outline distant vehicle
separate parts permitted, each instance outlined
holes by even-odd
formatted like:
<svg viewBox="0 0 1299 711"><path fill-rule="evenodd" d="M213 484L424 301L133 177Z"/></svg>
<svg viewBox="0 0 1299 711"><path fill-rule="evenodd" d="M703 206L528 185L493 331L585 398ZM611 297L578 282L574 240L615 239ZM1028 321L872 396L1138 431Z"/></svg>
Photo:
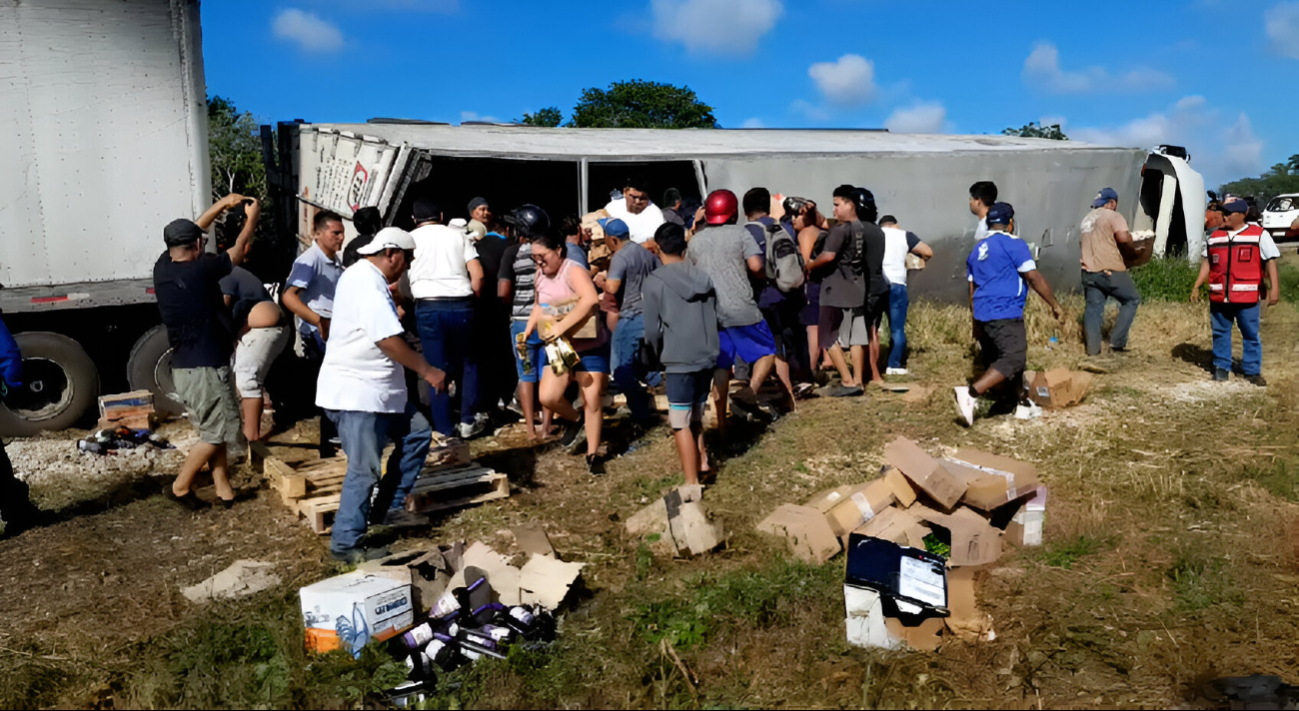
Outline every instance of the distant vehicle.
<svg viewBox="0 0 1299 711"><path fill-rule="evenodd" d="M112 391L151 389L160 412L180 412L180 404L164 396L170 389L169 347L152 292L152 266L164 249L160 230L173 218L198 216L211 203L205 90L198 0L0 0L0 154L7 163L0 176L0 309L24 353L25 384L0 410L0 436L21 436L70 427L95 407L101 381Z"/></svg>
<svg viewBox="0 0 1299 711"><path fill-rule="evenodd" d="M1275 196L1265 207L1262 217L1262 227L1267 230L1274 240L1291 239L1299 239L1299 230L1293 228L1299 218L1299 193Z"/></svg>

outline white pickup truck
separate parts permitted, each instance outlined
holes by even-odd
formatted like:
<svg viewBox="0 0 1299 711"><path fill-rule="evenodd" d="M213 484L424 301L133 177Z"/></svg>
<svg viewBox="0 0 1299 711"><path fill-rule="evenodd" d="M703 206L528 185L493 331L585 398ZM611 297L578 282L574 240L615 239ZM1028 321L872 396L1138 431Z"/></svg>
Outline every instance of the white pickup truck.
<svg viewBox="0 0 1299 711"><path fill-rule="evenodd" d="M206 107L198 0L0 0L0 153L6 164L0 172L0 312L23 350L26 383L0 410L0 435L15 436L71 426L95 407L101 379L109 391L148 388L159 394L169 390L168 345L152 291L152 266L164 249L160 230L172 219L199 215L210 202ZM176 411L173 401L157 397L158 409Z"/></svg>
<svg viewBox="0 0 1299 711"><path fill-rule="evenodd" d="M1299 193L1275 196L1267 204L1262 215L1262 227L1269 232L1275 241L1299 239Z"/></svg>

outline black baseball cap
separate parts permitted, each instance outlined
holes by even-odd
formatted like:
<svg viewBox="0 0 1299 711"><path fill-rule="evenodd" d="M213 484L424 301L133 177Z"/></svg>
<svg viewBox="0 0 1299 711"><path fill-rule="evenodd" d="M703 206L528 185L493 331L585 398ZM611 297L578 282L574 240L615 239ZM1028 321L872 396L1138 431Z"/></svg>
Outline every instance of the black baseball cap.
<svg viewBox="0 0 1299 711"><path fill-rule="evenodd" d="M164 229L164 240L167 247L174 247L185 246L193 243L205 236L204 231L192 221L187 219L177 219L167 225Z"/></svg>
<svg viewBox="0 0 1299 711"><path fill-rule="evenodd" d="M440 205L434 200L430 198L419 198L414 201L412 208L413 218L418 222L429 220L440 220L442 216L442 211Z"/></svg>

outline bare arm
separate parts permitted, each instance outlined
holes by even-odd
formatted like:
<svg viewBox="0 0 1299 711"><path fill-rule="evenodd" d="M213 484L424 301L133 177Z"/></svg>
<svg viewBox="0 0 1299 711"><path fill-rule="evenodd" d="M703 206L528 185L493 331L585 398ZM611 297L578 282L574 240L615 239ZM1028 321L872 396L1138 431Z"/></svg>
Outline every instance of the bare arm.
<svg viewBox="0 0 1299 711"><path fill-rule="evenodd" d="M255 232L260 215L260 203L255 199L250 198L246 209L247 219L235 243L227 251L233 265L238 266L245 260L247 249Z"/></svg>
<svg viewBox="0 0 1299 711"><path fill-rule="evenodd" d="M930 260L934 255L932 248L924 242L920 242L911 251L911 253L916 255L926 261Z"/></svg>
<svg viewBox="0 0 1299 711"><path fill-rule="evenodd" d="M1279 272L1276 259L1267 260L1267 274L1269 282L1268 297L1268 305L1273 306L1279 303L1280 297Z"/></svg>
<svg viewBox="0 0 1299 711"><path fill-rule="evenodd" d="M798 234L799 247L803 257L804 263L808 264L813 261L812 253L815 247L815 243L819 235L819 229L811 227L804 227Z"/></svg>
<svg viewBox="0 0 1299 711"><path fill-rule="evenodd" d="M497 296L505 305L512 305L513 287L513 281L510 279L498 279L497 284Z"/></svg>
<svg viewBox="0 0 1299 711"><path fill-rule="evenodd" d="M237 205L243 200L243 196L232 193L217 201L195 220L195 224L199 226L202 230L206 232L221 214Z"/></svg>
<svg viewBox="0 0 1299 711"><path fill-rule="evenodd" d="M617 294L621 285L621 279L611 279L605 278L603 281L603 288L606 293Z"/></svg>
<svg viewBox="0 0 1299 711"><path fill-rule="evenodd" d="M316 327L320 326L321 318L318 314L310 309L302 300L300 295L303 290L302 287L290 286L283 292L281 299L283 306L293 314L307 323Z"/></svg>
<svg viewBox="0 0 1299 711"><path fill-rule="evenodd" d="M812 271L832 263L836 260L837 254L833 252L823 252L809 263L807 265L807 270Z"/></svg>
<svg viewBox="0 0 1299 711"><path fill-rule="evenodd" d="M471 283L471 287L475 295L481 297L484 284L484 272L481 263L478 259L472 259L467 262L467 267L469 274Z"/></svg>
<svg viewBox="0 0 1299 711"><path fill-rule="evenodd" d="M765 267L763 258L760 254L746 258L746 264L750 273L756 276L765 276Z"/></svg>
<svg viewBox="0 0 1299 711"><path fill-rule="evenodd" d="M445 385L445 373L429 364L421 355L412 350L401 336L395 335L377 342L376 346L389 358L414 372L427 382L435 392L442 392Z"/></svg>
<svg viewBox="0 0 1299 711"><path fill-rule="evenodd" d="M1196 304L1200 299L1200 292L1201 288L1208 280L1210 273L1210 263L1208 259L1204 258L1201 263L1200 270L1190 296L1190 301Z"/></svg>
<svg viewBox="0 0 1299 711"><path fill-rule="evenodd" d="M1058 320L1061 316L1063 312L1055 298L1052 290L1049 284L1038 270L1031 270L1023 275L1025 279L1033 289L1051 308L1054 316Z"/></svg>
<svg viewBox="0 0 1299 711"><path fill-rule="evenodd" d="M539 305L534 300L534 302L524 334L526 341L535 332L540 321L541 313Z"/></svg>

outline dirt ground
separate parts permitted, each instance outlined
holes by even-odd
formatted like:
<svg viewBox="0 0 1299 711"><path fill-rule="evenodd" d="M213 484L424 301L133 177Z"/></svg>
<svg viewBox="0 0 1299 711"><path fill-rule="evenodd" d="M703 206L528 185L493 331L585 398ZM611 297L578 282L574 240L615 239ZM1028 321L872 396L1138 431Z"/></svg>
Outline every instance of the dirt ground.
<svg viewBox="0 0 1299 711"><path fill-rule="evenodd" d="M510 525L541 522L564 559L585 563L585 590L564 618L560 642L548 652L522 654L446 677L429 707L1004 707L1195 707L1205 705L1204 682L1222 676L1272 673L1298 684L1299 534L1298 442L1299 311L1284 303L1264 316L1266 390L1235 379L1226 385L1208 382L1208 310L1203 306L1145 303L1134 330L1131 354L1113 359L1085 404L1026 422L995 415L967 429L958 424L949 389L969 377L968 310L918 303L910 318L912 393L804 402L799 412L757 432L737 425L734 449L717 451L721 472L704 500L729 533L726 547L693 561L657 559L623 531L623 521L681 479L667 428L634 440L614 427L607 475L593 479L577 459L510 435L474 444L480 460L511 476L513 497L449 514L396 546L465 538L511 551ZM291 517L272 491L227 510L187 513L156 495L178 464L177 453L139 454L106 463L79 455L69 435L9 443L9 452L42 506L65 511L61 521L0 543L0 705L6 707L349 706L357 699L303 695L320 675L302 654L293 601L297 587L340 570L327 559L326 542ZM1050 489L1044 547L1012 551L983 575L979 602L993 618L996 640L974 644L950 641L934 654L853 649L844 642L841 556L819 569L787 561L782 544L752 530L777 505L877 473L885 443L900 434L935 452L967 445L1033 461ZM193 605L178 593L240 559L276 562L284 582L277 588L228 605ZM206 660L194 650L215 623L233 630L269 630L267 659L219 657L227 681L195 688ZM1076 324L1057 332L1037 303L1029 313L1030 367L1075 366L1083 356ZM310 424L278 440L285 456L307 451ZM183 445L187 427L178 423L165 433ZM283 684L265 681L283 666Z"/></svg>

